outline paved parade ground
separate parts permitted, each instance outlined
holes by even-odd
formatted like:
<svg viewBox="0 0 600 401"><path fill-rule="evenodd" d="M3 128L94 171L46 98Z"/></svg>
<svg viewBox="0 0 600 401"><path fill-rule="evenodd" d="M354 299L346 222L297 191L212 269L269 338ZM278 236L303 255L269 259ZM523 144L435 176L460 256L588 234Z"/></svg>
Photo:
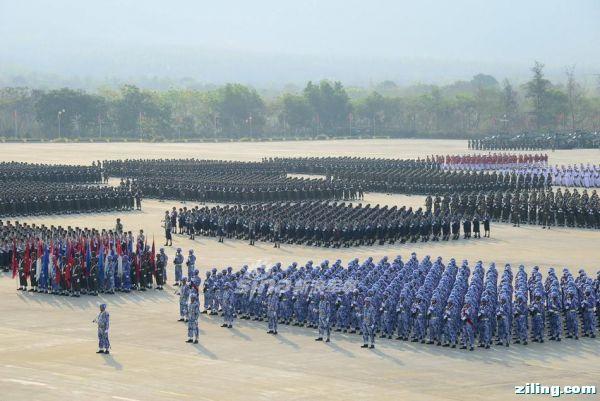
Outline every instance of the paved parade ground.
<svg viewBox="0 0 600 401"><path fill-rule="evenodd" d="M180 143L162 143L158 144L131 142L108 143L104 142L86 143L0 143L0 160L10 160L37 163L85 164L97 160L113 159L184 158L258 161L265 157L291 157L308 156L312 157L345 156L406 159L411 158L423 158L431 154L519 153L548 153L550 164L594 163L598 164L600 160L600 150L590 149L543 151L509 151L505 152L497 151L490 152L470 150L466 140L383 139L365 139L359 140L289 141L259 142Z"/></svg>
<svg viewBox="0 0 600 401"><path fill-rule="evenodd" d="M393 340L377 340L376 350L361 349L360 335L333 333L331 343L315 343L313 329L280 325L279 336L266 335L266 322L235 321L234 329L221 328L221 317L200 315L200 344L186 344L186 326L178 321L178 298L169 284L164 291L69 298L15 291L18 283L5 273L0 280L0 400L255 400L507 400L528 397L515 395L515 386L538 382L544 385L600 385L600 340L587 339L516 345L472 352ZM175 248L195 249L202 278L206 269L266 264L330 260L374 257L402 255L406 261L414 250L421 257L427 255L469 260L471 266L481 259L486 267L494 260L500 270L507 263L540 269L569 267L573 273L584 267L593 276L600 267L600 233L596 230L557 228L548 230L526 225L516 229L506 224L492 224L491 238L339 249L284 245L279 250L259 241L254 248L241 241L217 242L215 238L174 236L173 247L165 248L170 257L169 280L173 279L172 261ZM347 156L405 158L441 154L475 153L467 149L467 141L415 140L363 140L346 141L184 144L95 143L91 144L0 144L0 160L57 163L90 163L94 160L122 158L197 158L243 160L259 160L263 157L316 156ZM142 211L18 218L21 222L113 229L116 217L121 217L125 230L144 229L150 243L154 235L158 250L164 239L160 221L167 209L184 205L176 201L143 200ZM111 315L111 355L95 355L97 341L95 319L100 301L106 302ZM549 164L600 163L600 150L549 151ZM417 206L423 205L424 196L368 194L362 203ZM595 396L563 396L569 399L599 399ZM550 396L528 396L540 399Z"/></svg>

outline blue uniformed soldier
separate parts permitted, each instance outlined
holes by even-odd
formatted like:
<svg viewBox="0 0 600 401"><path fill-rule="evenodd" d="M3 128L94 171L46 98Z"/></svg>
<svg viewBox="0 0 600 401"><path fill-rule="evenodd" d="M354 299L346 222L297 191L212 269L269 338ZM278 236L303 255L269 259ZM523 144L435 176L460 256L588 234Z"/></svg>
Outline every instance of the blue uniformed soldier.
<svg viewBox="0 0 600 401"><path fill-rule="evenodd" d="M224 289L221 293L221 305L223 316L224 322L221 327L232 328L233 321L234 317L234 294L230 283L227 281L224 285Z"/></svg>
<svg viewBox="0 0 600 401"><path fill-rule="evenodd" d="M179 301L179 307L180 317L178 321L182 321L187 322L188 318L188 303L190 296L191 292L190 287L187 282L187 278L182 276L181 282L181 286L178 292L179 296L180 296Z"/></svg>
<svg viewBox="0 0 600 401"><path fill-rule="evenodd" d="M266 301L268 324L268 329L267 333L277 335L278 333L277 328L278 318L279 298L278 294L275 293L273 289L269 289L267 296L267 301Z"/></svg>
<svg viewBox="0 0 600 401"><path fill-rule="evenodd" d="M177 248L176 254L173 261L174 263L175 276L175 280L174 284L175 286L179 286L182 280L182 266L184 259L183 257L181 248Z"/></svg>
<svg viewBox="0 0 600 401"><path fill-rule="evenodd" d="M103 303L99 306L100 312L96 319L93 321L97 323L98 329L99 351L98 349L97 353L109 354L109 349L111 348L109 338L109 331L110 323L109 314L106 308L106 304Z"/></svg>
<svg viewBox="0 0 600 401"><path fill-rule="evenodd" d="M532 325L532 341L537 342L544 343L544 327L543 323L544 309L541 297L541 293L536 292L534 296L534 300L529 309L531 315Z"/></svg>
<svg viewBox="0 0 600 401"><path fill-rule="evenodd" d="M581 304L582 318L583 322L583 336L587 337L596 338L596 326L597 326L595 313L594 312L595 305L596 303L592 288L591 286L587 286L585 290Z"/></svg>
<svg viewBox="0 0 600 401"><path fill-rule="evenodd" d="M196 293L191 293L190 298L190 303L188 307L188 338L187 343L191 343L198 344L199 330L198 321L200 313L199 307L198 296Z"/></svg>
<svg viewBox="0 0 600 401"><path fill-rule="evenodd" d="M575 294L574 290L569 289L567 292L567 297L564 304L564 308L566 312L566 331L567 333L566 338L573 338L577 340L579 339L579 327L578 312L579 306Z"/></svg>
<svg viewBox="0 0 600 401"><path fill-rule="evenodd" d="M509 348L510 338L510 326L509 321L510 315L510 311L508 303L508 299L506 295L500 295L500 301L499 306L496 313L497 327L498 332L497 333L498 345L504 345Z"/></svg>
<svg viewBox="0 0 600 401"><path fill-rule="evenodd" d="M187 277L189 278L193 277L195 268L196 257L194 254L194 250L190 248L186 264L188 272L187 273Z"/></svg>
<svg viewBox="0 0 600 401"><path fill-rule="evenodd" d="M461 312L462 330L462 344L461 349L469 349L470 351L474 351L474 313L471 305L469 301L465 302L465 303Z"/></svg>
<svg viewBox="0 0 600 401"><path fill-rule="evenodd" d="M561 341L562 325L562 320L559 297L557 291L552 292L548 301L547 312L549 322L550 336L550 340L557 341Z"/></svg>
<svg viewBox="0 0 600 401"><path fill-rule="evenodd" d="M478 312L478 316L477 323L481 327L480 332L480 345L488 349L490 348L491 337L490 314L490 310L487 298L483 297L481 300L481 304Z"/></svg>
<svg viewBox="0 0 600 401"><path fill-rule="evenodd" d="M374 341L375 343L375 331L376 321L375 310L371 302L371 298L367 296L364 300L364 306L362 312L362 327L361 327L363 339L363 344L360 348L375 348Z"/></svg>
<svg viewBox="0 0 600 401"><path fill-rule="evenodd" d="M317 341L323 341L323 336L326 336L325 342L330 342L330 332L331 326L330 321L331 309L331 305L329 300L325 293L321 293L319 297L320 299L318 307L318 338L314 339Z"/></svg>
<svg viewBox="0 0 600 401"><path fill-rule="evenodd" d="M526 300L525 295L519 294L517 297L517 304L514 312L516 327L515 325L517 339L516 339L515 343L520 344L527 345L528 341L527 328L527 318L528 312Z"/></svg>

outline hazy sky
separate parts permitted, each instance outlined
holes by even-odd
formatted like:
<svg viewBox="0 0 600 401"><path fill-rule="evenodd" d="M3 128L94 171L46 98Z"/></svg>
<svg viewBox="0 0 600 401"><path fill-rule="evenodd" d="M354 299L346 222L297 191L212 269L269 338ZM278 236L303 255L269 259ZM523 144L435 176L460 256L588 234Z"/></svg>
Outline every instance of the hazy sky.
<svg viewBox="0 0 600 401"><path fill-rule="evenodd" d="M190 76L201 81L238 80L244 82L295 81L310 78L322 71L323 76L360 81L379 79L413 80L418 79L441 80L487 68L493 73L517 74L539 59L557 71L575 63L582 73L600 72L600 0L394 0L313 0L297 1L273 0L137 0L0 0L0 68L26 68L31 71L86 76L131 76L136 74L180 77Z"/></svg>

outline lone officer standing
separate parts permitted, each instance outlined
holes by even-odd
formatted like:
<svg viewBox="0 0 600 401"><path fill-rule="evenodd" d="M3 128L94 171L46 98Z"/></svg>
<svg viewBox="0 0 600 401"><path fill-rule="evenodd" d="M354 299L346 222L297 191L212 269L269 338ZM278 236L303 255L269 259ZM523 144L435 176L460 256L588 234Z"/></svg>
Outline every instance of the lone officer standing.
<svg viewBox="0 0 600 401"><path fill-rule="evenodd" d="M110 354L109 353L110 344L108 335L109 331L109 314L106 310L106 304L99 305L100 311L98 317L93 321L97 323L98 327L99 350L96 353Z"/></svg>

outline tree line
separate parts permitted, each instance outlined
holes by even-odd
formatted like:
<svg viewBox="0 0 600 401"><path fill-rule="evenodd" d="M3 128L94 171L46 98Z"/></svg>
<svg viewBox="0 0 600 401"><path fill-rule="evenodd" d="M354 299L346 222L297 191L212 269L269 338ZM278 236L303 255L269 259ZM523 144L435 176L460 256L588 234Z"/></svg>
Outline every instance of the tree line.
<svg viewBox="0 0 600 401"><path fill-rule="evenodd" d="M406 90L387 80L368 91L344 87L339 81L308 82L303 90L282 93L277 96L262 97L256 89L240 84L228 84L211 90L177 89L162 91L143 90L133 85L126 85L117 89L103 89L93 93L66 88L54 90L8 87L0 89L0 137L6 139L84 140L101 138L141 140L225 139L367 137L406 137L467 138L493 134L546 131L553 132L600 131L600 96L584 89L576 80L574 68L567 68L565 84L554 84L544 77L543 64L536 62L531 70L532 78L523 85L515 86L506 80L500 83L492 75L478 74L469 81L459 81L445 86L421 85Z"/></svg>

